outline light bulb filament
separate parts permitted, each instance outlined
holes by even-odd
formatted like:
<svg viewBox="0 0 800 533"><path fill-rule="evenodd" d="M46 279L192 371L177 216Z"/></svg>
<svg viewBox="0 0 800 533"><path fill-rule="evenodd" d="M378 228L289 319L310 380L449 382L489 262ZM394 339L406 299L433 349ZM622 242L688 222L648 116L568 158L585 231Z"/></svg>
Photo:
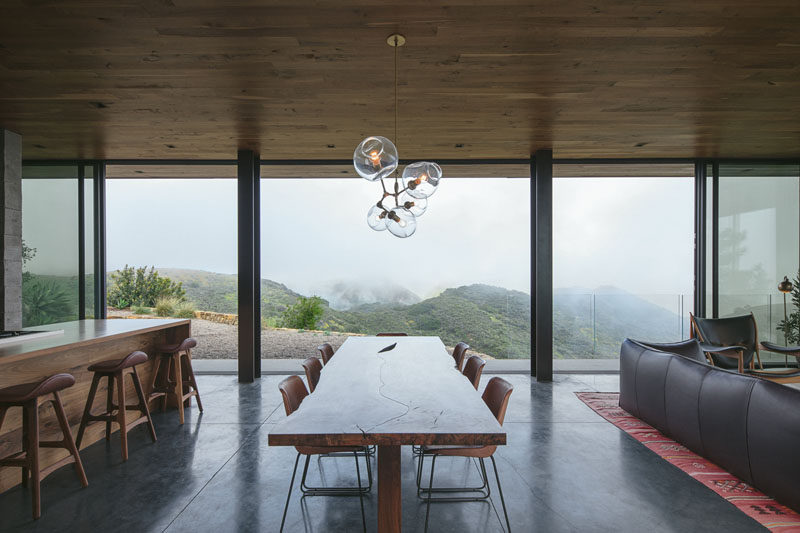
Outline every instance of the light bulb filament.
<svg viewBox="0 0 800 533"><path fill-rule="evenodd" d="M373 150L369 155L370 161L372 162L373 166L377 166L376 167L380 165L380 155L377 150Z"/></svg>

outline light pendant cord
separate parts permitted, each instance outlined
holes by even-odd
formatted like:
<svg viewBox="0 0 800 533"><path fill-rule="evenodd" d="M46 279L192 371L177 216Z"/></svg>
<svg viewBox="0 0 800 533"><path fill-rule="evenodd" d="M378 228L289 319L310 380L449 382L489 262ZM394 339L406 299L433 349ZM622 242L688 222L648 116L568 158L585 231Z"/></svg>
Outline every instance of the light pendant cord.
<svg viewBox="0 0 800 533"><path fill-rule="evenodd" d="M398 139L398 62L398 57L397 59L399 39L396 35L395 37L394 56L394 108L395 113L394 120L394 141L396 145L399 144ZM398 182L399 164L397 169L395 169L395 199L396 207L399 207Z"/></svg>

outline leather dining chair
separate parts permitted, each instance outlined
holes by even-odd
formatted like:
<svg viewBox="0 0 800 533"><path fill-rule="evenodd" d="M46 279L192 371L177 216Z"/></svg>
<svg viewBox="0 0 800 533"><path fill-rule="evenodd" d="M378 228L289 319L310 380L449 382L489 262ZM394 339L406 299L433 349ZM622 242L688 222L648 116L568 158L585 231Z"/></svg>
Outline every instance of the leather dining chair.
<svg viewBox="0 0 800 533"><path fill-rule="evenodd" d="M462 374L472 383L476 390L479 388L482 371L486 363L482 358L476 355L472 355L466 360Z"/></svg>
<svg viewBox="0 0 800 533"><path fill-rule="evenodd" d="M327 364L334 355L334 351L332 347L329 343L323 343L317 347L317 351L319 352L323 365Z"/></svg>
<svg viewBox="0 0 800 533"><path fill-rule="evenodd" d="M397 332L394 333L390 332L383 332L375 334L378 337L385 337L404 336L408 336L408 334L407 333Z"/></svg>
<svg viewBox="0 0 800 533"><path fill-rule="evenodd" d="M507 531L511 530L499 476L494 456L497 446L467 446L427 445L422 447L422 453L419 457L417 476L418 496L426 501L425 531L427 532L431 502L451 502L484 501L490 498L491 491L484 461L487 457L491 460L507 526ZM477 458L479 462L481 475L483 483L482 487L434 487L433 483L436 460L440 456ZM512 390L514 385L499 377L493 377L488 383L482 397L484 401L496 418L502 426ZM427 489L420 487L424 460L427 455L432 457L430 480ZM474 497L433 497L433 493L479 493Z"/></svg>
<svg viewBox="0 0 800 533"><path fill-rule="evenodd" d="M314 357L310 357L302 362L308 384L309 390L312 394L313 393L319 381L322 368L322 364L318 358Z"/></svg>
<svg viewBox="0 0 800 533"><path fill-rule="evenodd" d="M462 369L466 353L470 348L468 344L464 342L459 342L454 348L452 355L455 361L456 368L460 371L462 371Z"/></svg>
<svg viewBox="0 0 800 533"><path fill-rule="evenodd" d="M366 525L363 496L372 489L372 475L369 457L366 459L368 478L368 487L362 487L358 457L365 454L365 448L361 446L295 446L297 454L288 492L280 528L281 533L284 527L290 499L300 457L304 455L306 458L301 480L301 490L304 496L353 496L358 495L360 499L363 528L366 533ZM356 464L357 487L312 487L305 485L311 456L329 454L331 453L345 453L352 454ZM309 394L301 378L294 375L283 380L279 385L286 414L290 415L299 408L302 402Z"/></svg>

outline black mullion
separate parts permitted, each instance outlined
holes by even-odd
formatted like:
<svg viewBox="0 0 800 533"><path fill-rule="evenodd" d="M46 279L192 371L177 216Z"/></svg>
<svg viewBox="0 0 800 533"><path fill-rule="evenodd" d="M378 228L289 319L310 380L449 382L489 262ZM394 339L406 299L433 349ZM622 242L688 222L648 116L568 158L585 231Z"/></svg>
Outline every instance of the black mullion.
<svg viewBox="0 0 800 533"><path fill-rule="evenodd" d="M705 317L706 303L706 242L707 198L706 175L706 163L698 160L695 164L695 223L694 228L695 232L694 263L694 312L696 316Z"/></svg>
<svg viewBox="0 0 800 533"><path fill-rule="evenodd" d="M719 181L719 162L713 162L712 169L713 174L712 179L712 318L719 318Z"/></svg>
<svg viewBox="0 0 800 533"><path fill-rule="evenodd" d="M86 307L85 303L86 297L86 274L85 253L86 249L85 234L85 197L84 193L85 173L85 168L83 164L78 164L78 246L79 250L78 265L78 319L83 321L86 317Z"/></svg>
<svg viewBox="0 0 800 533"><path fill-rule="evenodd" d="M553 249L552 245L553 199L553 173L552 150L541 150L536 152L534 160L535 176L535 253L536 260L534 297L535 303L535 353L537 381L552 381L553 377L553 282L552 271Z"/></svg>

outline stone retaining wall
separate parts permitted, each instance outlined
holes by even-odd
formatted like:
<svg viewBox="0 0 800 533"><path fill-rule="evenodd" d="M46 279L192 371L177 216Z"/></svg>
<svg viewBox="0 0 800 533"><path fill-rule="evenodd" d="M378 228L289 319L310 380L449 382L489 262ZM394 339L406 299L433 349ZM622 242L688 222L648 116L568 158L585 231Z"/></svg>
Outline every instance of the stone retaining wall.
<svg viewBox="0 0 800 533"><path fill-rule="evenodd" d="M230 325L238 325L238 315L234 314L221 313L206 311L194 311L194 317L199 319Z"/></svg>

